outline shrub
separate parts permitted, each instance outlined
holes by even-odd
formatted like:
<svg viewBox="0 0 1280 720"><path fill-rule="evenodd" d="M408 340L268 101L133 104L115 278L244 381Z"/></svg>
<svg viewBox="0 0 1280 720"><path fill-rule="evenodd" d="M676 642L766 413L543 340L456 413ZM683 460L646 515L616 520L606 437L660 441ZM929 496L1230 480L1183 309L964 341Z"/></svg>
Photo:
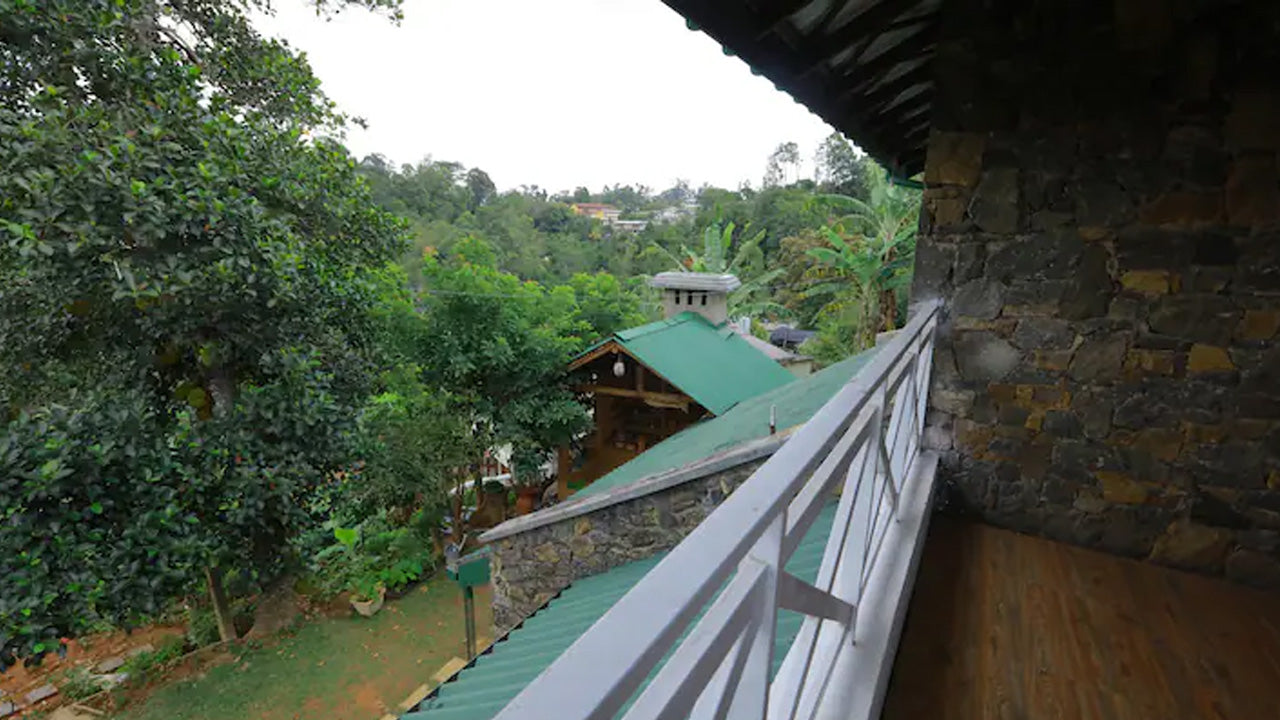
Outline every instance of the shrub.
<svg viewBox="0 0 1280 720"><path fill-rule="evenodd" d="M74 700L80 700L96 694L101 688L91 675L87 667L74 667L67 670L60 679L55 682L60 694Z"/></svg>
<svg viewBox="0 0 1280 720"><path fill-rule="evenodd" d="M382 515L369 518L353 528L335 528L333 532L336 542L315 555L313 568L320 584L330 595L347 590L364 600L376 596L378 585L395 592L433 571L436 565L434 542L422 529L425 524L420 513L407 527L392 527Z"/></svg>
<svg viewBox="0 0 1280 720"><path fill-rule="evenodd" d="M188 628L186 637L189 644L197 648L213 644L221 639L216 617L208 607L201 605L193 605L188 608L187 615Z"/></svg>
<svg viewBox="0 0 1280 720"><path fill-rule="evenodd" d="M186 644L183 636L170 636L160 641L158 647L152 651L139 653L129 658L121 670L128 674L131 683L142 683L153 677L174 661L182 657L186 651Z"/></svg>

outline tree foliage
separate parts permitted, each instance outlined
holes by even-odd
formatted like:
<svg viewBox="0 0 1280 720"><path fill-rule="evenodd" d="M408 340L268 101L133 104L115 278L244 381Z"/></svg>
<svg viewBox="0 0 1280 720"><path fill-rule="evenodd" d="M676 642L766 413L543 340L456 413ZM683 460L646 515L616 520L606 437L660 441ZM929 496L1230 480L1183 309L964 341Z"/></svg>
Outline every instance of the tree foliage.
<svg viewBox="0 0 1280 720"><path fill-rule="evenodd" d="M535 474L548 453L587 427L587 415L568 384L567 361L584 346L577 312L577 298L572 288L561 286L549 291L535 282L524 281L487 263L482 240L469 239L454 260L442 263L432 259L425 274L427 287L424 340L420 349L426 382L449 392L480 442L477 447L511 446L518 481L532 485L542 482Z"/></svg>
<svg viewBox="0 0 1280 720"><path fill-rule="evenodd" d="M346 119L323 94L306 61L283 43L259 36L248 18L271 9L268 0L0 0L0 327L0 525L0 667L39 657L100 622L127 624L159 612L217 568L264 584L318 546L364 582L403 579L430 566L419 541L446 503L446 488L472 476L483 452L509 445L519 482L535 485L548 452L584 431L589 419L564 370L572 355L614 332L653 319L656 305L644 277L667 267L739 274L744 284L731 301L734 312L780 317L792 301L827 307L851 293L883 303L909 254L908 206L893 206L895 189L858 191L860 156L830 142L819 164L821 188L799 177L799 148L784 142L770 159L771 177L763 190L622 185L555 195L533 185L501 191L484 170L433 158L397 168L376 154L354 164L341 143ZM648 227L618 227L575 213L571 202L607 202ZM399 0L315 0L321 13L355 4L399 18ZM821 281L808 293L777 294L775 280ZM370 540L347 544L333 532L367 528ZM828 246L791 242L825 227Z"/></svg>
<svg viewBox="0 0 1280 720"><path fill-rule="evenodd" d="M869 201L840 196L827 199L832 207L847 212L822 230L829 246L808 249L806 253L820 263L809 272L815 282L806 291L807 297L823 297L826 303L818 315L827 333L842 332L852 339L834 346L861 349L873 345L876 333L897 328L901 291L908 286L913 266L920 197L917 191L896 186L877 176L873 179Z"/></svg>
<svg viewBox="0 0 1280 720"><path fill-rule="evenodd" d="M722 226L718 223L709 224L703 231L701 252L683 246L679 257L658 245L653 247L674 261L674 271L736 275L742 284L729 295L729 310L732 315L758 315L768 312L785 312L784 308L770 300L770 283L782 273L783 268L764 269L765 260L760 245L765 236L764 230L753 233L746 229L735 241L735 224L730 222Z"/></svg>
<svg viewBox="0 0 1280 720"><path fill-rule="evenodd" d="M878 170L867 156L859 153L841 134L833 132L820 145L815 155L815 179L822 192L852 197L865 200L869 197L873 181L868 175Z"/></svg>
<svg viewBox="0 0 1280 720"><path fill-rule="evenodd" d="M51 650L51 638L77 634L101 619L120 621L152 611L196 580L195 567L212 561L268 574L280 560L282 544L306 518L297 501L345 460L346 442L377 362L375 312L386 262L400 253L403 226L373 203L338 138L344 125L303 60L283 44L257 35L247 15L269 9L265 1L1 0L0 10L0 288L0 405L11 420L0 443L0 576L0 667ZM398 12L394 0L366 0L357 4Z"/></svg>

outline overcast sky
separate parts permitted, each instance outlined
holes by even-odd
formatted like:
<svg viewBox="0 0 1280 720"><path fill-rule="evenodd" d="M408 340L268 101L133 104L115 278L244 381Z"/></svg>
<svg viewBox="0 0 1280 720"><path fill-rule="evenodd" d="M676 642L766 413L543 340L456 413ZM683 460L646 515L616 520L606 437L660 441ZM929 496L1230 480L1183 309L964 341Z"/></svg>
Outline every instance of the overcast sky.
<svg viewBox="0 0 1280 720"><path fill-rule="evenodd" d="M276 16L261 21L265 33L283 37L307 55L327 94L346 112L365 118L368 130L352 129L347 142L357 158L377 151L398 164L429 156L485 169L502 189L533 183L553 192L584 185L596 191L606 184L642 183L660 191L679 178L733 188L746 179L758 188L769 153L782 141L798 142L809 174L815 146L832 129L765 79L752 75L744 62L726 55L710 37L687 29L684 19L657 0L405 0L405 20L398 28L383 17L350 9L325 22L301 0L278 0Z"/></svg>

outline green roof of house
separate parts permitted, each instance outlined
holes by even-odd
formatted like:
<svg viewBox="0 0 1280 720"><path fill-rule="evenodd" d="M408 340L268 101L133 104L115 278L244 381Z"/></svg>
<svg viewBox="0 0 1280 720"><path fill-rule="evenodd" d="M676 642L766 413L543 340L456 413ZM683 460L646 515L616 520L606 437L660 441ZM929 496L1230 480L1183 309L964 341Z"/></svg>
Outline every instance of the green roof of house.
<svg viewBox="0 0 1280 720"><path fill-rule="evenodd" d="M776 408L776 422L778 430L785 430L804 423L865 365L876 351L872 349L851 357L813 374L743 401L721 416L697 423L666 439L576 493L585 496L601 493L649 476L688 465L752 440L769 436L770 407Z"/></svg>
<svg viewBox="0 0 1280 720"><path fill-rule="evenodd" d="M744 400L791 382L796 378L792 374L749 344L729 326L716 326L701 315L686 311L668 319L618 332L603 342L616 341L629 353L715 415L720 415Z"/></svg>
<svg viewBox="0 0 1280 720"><path fill-rule="evenodd" d="M660 561L662 556L655 556L577 581L465 668L443 685L414 711L402 716L402 720L489 720L532 681ZM815 580L836 509L833 502L820 514L788 563L787 570L807 583ZM803 616L784 610L779 613L771 673L776 673L788 649L799 631Z"/></svg>

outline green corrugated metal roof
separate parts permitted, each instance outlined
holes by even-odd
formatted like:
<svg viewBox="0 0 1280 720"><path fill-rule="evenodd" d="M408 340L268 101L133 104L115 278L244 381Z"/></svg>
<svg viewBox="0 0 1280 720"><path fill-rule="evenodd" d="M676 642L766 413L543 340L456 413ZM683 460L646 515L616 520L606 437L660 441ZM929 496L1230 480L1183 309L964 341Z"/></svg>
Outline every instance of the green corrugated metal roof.
<svg viewBox="0 0 1280 720"><path fill-rule="evenodd" d="M794 381L792 374L749 344L728 326L717 327L698 313L684 312L671 318L616 333L612 338L635 357L714 414L719 416L743 400Z"/></svg>
<svg viewBox="0 0 1280 720"><path fill-rule="evenodd" d="M606 491L654 474L674 469L699 461L748 441L765 437L769 434L769 407L775 407L778 430L785 430L804 423L865 365L874 353L874 348L842 361L814 374L743 401L722 416L705 420L668 438L579 491L577 495L591 495Z"/></svg>
<svg viewBox="0 0 1280 720"><path fill-rule="evenodd" d="M489 720L548 666L648 572L663 556L655 556L577 581L492 648L421 704L418 710L404 715L402 720ZM787 570L800 579L814 582L836 510L833 502L821 513L787 565ZM776 673L803 621L802 615L786 610L779 612L771 673Z"/></svg>

